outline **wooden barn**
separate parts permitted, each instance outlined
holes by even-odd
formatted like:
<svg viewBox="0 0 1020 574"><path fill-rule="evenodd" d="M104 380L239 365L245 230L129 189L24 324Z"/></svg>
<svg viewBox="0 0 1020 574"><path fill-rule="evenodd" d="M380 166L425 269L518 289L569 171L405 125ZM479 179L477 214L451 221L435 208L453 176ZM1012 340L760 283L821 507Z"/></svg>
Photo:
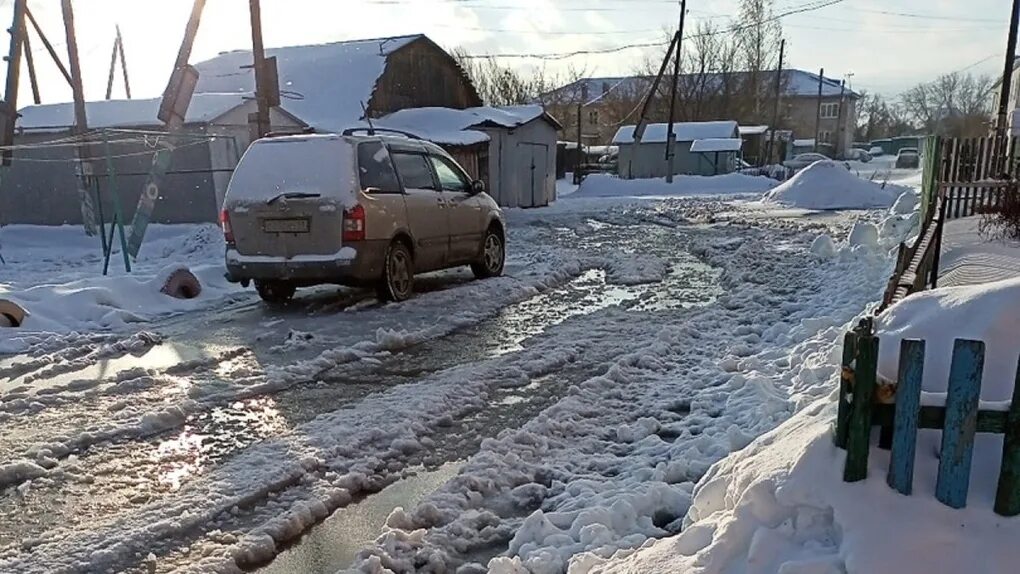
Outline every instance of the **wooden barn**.
<svg viewBox="0 0 1020 574"><path fill-rule="evenodd" d="M276 57L282 105L319 132L339 132L358 125L367 116L374 119L405 108L438 107L461 109L483 105L482 101L470 80L452 57L424 34L267 49L267 57ZM246 50L226 52L196 65L201 75L195 92L226 93L250 93L254 91L254 78L251 52Z"/></svg>

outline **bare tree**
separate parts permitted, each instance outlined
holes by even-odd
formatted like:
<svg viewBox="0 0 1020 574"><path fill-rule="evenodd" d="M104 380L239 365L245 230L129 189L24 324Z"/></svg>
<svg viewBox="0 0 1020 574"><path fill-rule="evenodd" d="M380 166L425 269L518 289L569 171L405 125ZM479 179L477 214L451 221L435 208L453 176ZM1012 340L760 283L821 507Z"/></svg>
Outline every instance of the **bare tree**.
<svg viewBox="0 0 1020 574"><path fill-rule="evenodd" d="M879 94L873 94L862 92L862 96L856 107L857 114L855 139L859 141L871 141L876 139L901 136L916 133L917 129L907 116L906 109L902 103L890 102Z"/></svg>
<svg viewBox="0 0 1020 574"><path fill-rule="evenodd" d="M768 78L774 77L768 72L776 67L782 36L782 27L778 20L774 19L773 0L741 0L739 11L739 19L734 27L734 33L739 49L738 57L740 66L745 72L741 88L746 97L742 99L741 105L744 109L739 110L737 117L745 121L762 122L766 120L765 103L769 98L769 85Z"/></svg>
<svg viewBox="0 0 1020 574"><path fill-rule="evenodd" d="M585 70L572 67L561 73L550 73L544 65L522 70L502 64L495 58L490 57L484 58L473 57L464 48L455 48L452 52L453 57L474 85L484 103L493 106L526 104L538 101L542 95L561 85L575 81L584 75Z"/></svg>
<svg viewBox="0 0 1020 574"><path fill-rule="evenodd" d="M991 77L954 72L940 76L933 81L917 85L904 93L901 98L907 113L925 132L953 137L970 137L987 134L989 115L989 96L992 85Z"/></svg>

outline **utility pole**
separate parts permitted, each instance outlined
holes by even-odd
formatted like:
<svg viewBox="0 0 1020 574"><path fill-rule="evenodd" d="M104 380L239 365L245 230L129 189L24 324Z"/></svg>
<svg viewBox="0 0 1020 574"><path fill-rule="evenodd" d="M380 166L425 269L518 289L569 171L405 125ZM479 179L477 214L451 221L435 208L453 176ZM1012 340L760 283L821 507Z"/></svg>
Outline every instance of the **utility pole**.
<svg viewBox="0 0 1020 574"><path fill-rule="evenodd" d="M27 0L15 0L14 7L13 22L9 31L11 35L8 59L8 65L3 106L1 111L3 131L0 135L0 142L5 148L2 153L2 166L9 166L12 158L12 152L9 148L13 143L14 129L17 116L17 101L23 44L22 37L25 30L24 20Z"/></svg>
<svg viewBox="0 0 1020 574"><path fill-rule="evenodd" d="M116 32L116 40L121 64L126 98L131 99L131 93L128 75L128 71L125 57L125 53L123 41L120 30L119 24L115 26Z"/></svg>
<svg viewBox="0 0 1020 574"><path fill-rule="evenodd" d="M25 59L29 74L30 84L33 95L34 104L38 105L41 104L41 99L37 77L35 68L33 55L29 38L24 22L22 20L22 39Z"/></svg>
<svg viewBox="0 0 1020 574"><path fill-rule="evenodd" d="M131 100L130 86L128 80L126 62L124 58L123 42L120 31L119 26L117 24L115 39L112 50L110 67L107 86L106 95L107 100L111 99L112 95L112 91L115 75L116 64L119 56L122 68L126 98Z"/></svg>
<svg viewBox="0 0 1020 574"><path fill-rule="evenodd" d="M582 115L583 103L579 102L577 105L577 141L576 139L577 145L576 162L573 177L573 181L575 185L579 185L581 182L581 170L583 153L582 130L583 132ZM586 99L586 92L582 98L582 99ZM588 80L582 79L582 83Z"/></svg>
<svg viewBox="0 0 1020 574"><path fill-rule="evenodd" d="M839 107L837 115L837 125L836 134L837 138L836 147L836 153L837 157L845 157L846 150L844 146L844 126L843 122L844 106L844 97L846 85L845 79L841 81L839 103Z"/></svg>
<svg viewBox="0 0 1020 574"><path fill-rule="evenodd" d="M641 112L632 137L636 146L643 137L644 131L647 125L647 114L658 89L659 84L673 53L674 49L678 49L676 36L674 35L668 48L667 52L653 81L648 94L643 104Z"/></svg>
<svg viewBox="0 0 1020 574"><path fill-rule="evenodd" d="M73 133L81 139L76 147L78 156L78 188L84 227L87 235L93 235L97 232L96 221L96 210L102 210L101 202L96 202L89 191L95 171L91 162L91 147L86 140L88 129L86 109L83 91L80 64L75 31L73 9L70 0L61 0L61 4L68 55L68 65L74 104L74 122ZM107 249L105 232L100 232L105 254Z"/></svg>
<svg viewBox="0 0 1020 574"><path fill-rule="evenodd" d="M817 152L819 147L820 126L822 103L824 72L824 68L821 68L819 74L816 118L815 131L815 138L814 151Z"/></svg>
<svg viewBox="0 0 1020 574"><path fill-rule="evenodd" d="M674 56L674 63L670 101L669 118L667 130L666 149L667 170L666 179L667 183L672 183L673 179L675 164L675 136L674 131L675 111L677 95L677 87L680 68L681 49L682 42L686 9L686 0L681 0L681 11L678 29L676 33L676 52Z"/></svg>
<svg viewBox="0 0 1020 574"><path fill-rule="evenodd" d="M267 74L265 54L262 35L260 0L249 0L253 55L253 64L255 77L257 110L256 115L257 135L263 138L270 130L270 105L269 101L270 87L267 83Z"/></svg>
<svg viewBox="0 0 1020 574"><path fill-rule="evenodd" d="M1003 162L997 171L1005 171L1007 163L1005 156L1007 152L1006 145L1009 128L1007 124L1008 118L1008 109L1018 34L1018 22L1020 22L1020 0L1013 0L1004 66L999 101L999 106L996 125L995 138L996 146L995 161Z"/></svg>
<svg viewBox="0 0 1020 574"><path fill-rule="evenodd" d="M783 65L785 50L785 39L782 39L780 48L779 59L776 73L774 110L770 134L765 161L762 162L762 166L772 162L772 158L775 140L775 132L778 127L780 108L781 90Z"/></svg>

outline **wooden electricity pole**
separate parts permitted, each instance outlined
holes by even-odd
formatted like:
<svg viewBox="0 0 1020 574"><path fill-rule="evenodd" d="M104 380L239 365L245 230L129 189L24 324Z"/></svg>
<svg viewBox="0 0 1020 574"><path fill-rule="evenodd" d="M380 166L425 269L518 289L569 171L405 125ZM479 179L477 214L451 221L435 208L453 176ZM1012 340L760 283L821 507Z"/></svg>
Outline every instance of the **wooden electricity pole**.
<svg viewBox="0 0 1020 574"><path fill-rule="evenodd" d="M835 133L837 138L836 147L835 145L836 156L845 159L846 150L843 145L844 141L844 126L843 122L844 106L844 100L846 85L845 78L841 82L840 89L839 106L837 116L837 128Z"/></svg>
<svg viewBox="0 0 1020 574"><path fill-rule="evenodd" d="M779 59L776 73L774 110L772 124L770 127L770 135L765 158L761 165L771 164L774 147L776 131L778 127L780 108L782 77L785 49L785 39L782 39L780 48Z"/></svg>
<svg viewBox="0 0 1020 574"><path fill-rule="evenodd" d="M106 99L109 100L112 96L112 90L114 81L117 61L119 57L122 68L125 92L127 99L131 99L130 86L128 80L127 66L124 57L123 41L118 24L116 27L116 34L112 49L111 58L106 94Z"/></svg>
<svg viewBox="0 0 1020 574"><path fill-rule="evenodd" d="M822 109L823 83L824 79L824 68L821 68L819 73L818 90L817 105L815 129L814 151L817 152L819 147L820 128L820 124Z"/></svg>
<svg viewBox="0 0 1020 574"><path fill-rule="evenodd" d="M30 84L33 95L33 102L37 105L41 104L41 99L35 67L34 60L28 33L23 20L22 22L22 37L25 60L29 74Z"/></svg>
<svg viewBox="0 0 1020 574"><path fill-rule="evenodd" d="M256 89L257 110L256 114L257 136L263 137L270 132L270 88L268 81L265 54L262 35L260 0L249 0L253 55L253 61Z"/></svg>
<svg viewBox="0 0 1020 574"><path fill-rule="evenodd" d="M1002 161L1001 165L997 166L997 171L1001 172L1007 169L1008 162L1005 157L1007 153L1006 144L1009 133L1008 118L1008 109L1017 42L1018 30L1018 23L1020 23L1020 0L1013 0L1004 66L999 101L995 131L996 161Z"/></svg>
<svg viewBox="0 0 1020 574"><path fill-rule="evenodd" d="M17 116L17 101L23 44L22 37L25 30L24 21L26 6L26 0L15 0L14 7L13 21L10 31L11 35L3 107L0 111L2 118L2 133L0 133L0 143L5 147L2 153L2 166L9 166L12 158L12 152L9 148L13 143L14 129Z"/></svg>
<svg viewBox="0 0 1020 574"><path fill-rule="evenodd" d="M678 79L680 71L681 49L686 9L686 0L681 0L681 11L678 29L675 36L676 51L674 57L674 63L670 96L669 118L667 128L666 151L667 170L666 177L667 184L673 182L675 163L675 141L674 126Z"/></svg>

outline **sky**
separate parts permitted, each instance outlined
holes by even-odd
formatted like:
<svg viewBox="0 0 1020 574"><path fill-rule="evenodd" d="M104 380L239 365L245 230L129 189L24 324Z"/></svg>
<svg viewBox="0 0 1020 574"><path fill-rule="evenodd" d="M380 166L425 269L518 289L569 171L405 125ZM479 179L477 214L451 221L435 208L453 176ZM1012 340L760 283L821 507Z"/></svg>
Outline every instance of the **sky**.
<svg viewBox="0 0 1020 574"><path fill-rule="evenodd" d="M663 41L664 31L676 27L680 8L675 0L262 0L263 30L266 47L424 33L445 48L463 47L473 54L557 54ZM918 83L952 71L1001 74L1011 0L843 0L835 5L781 19L788 46L787 67L816 71L823 67L827 76L848 79L852 87L893 96ZM133 97L160 96L170 73L193 0L73 0L86 99L104 98L115 28L118 23L122 32ZM208 0L190 62L195 63L225 50L251 47L247 0ZM565 74L568 69L584 70L587 76L632 75L663 48L651 47L558 59L506 58L501 61L522 69L541 65L549 74ZM30 35L43 103L70 101L72 92L33 31ZM59 0L28 0L28 6L65 62L66 45ZM724 26L735 11L737 0L688 0L688 27L706 19ZM817 0L775 0L776 13L821 2ZM27 73L22 73L19 108L32 102ZM13 0L0 0L0 22L10 25ZM113 97L125 95L118 75Z"/></svg>

